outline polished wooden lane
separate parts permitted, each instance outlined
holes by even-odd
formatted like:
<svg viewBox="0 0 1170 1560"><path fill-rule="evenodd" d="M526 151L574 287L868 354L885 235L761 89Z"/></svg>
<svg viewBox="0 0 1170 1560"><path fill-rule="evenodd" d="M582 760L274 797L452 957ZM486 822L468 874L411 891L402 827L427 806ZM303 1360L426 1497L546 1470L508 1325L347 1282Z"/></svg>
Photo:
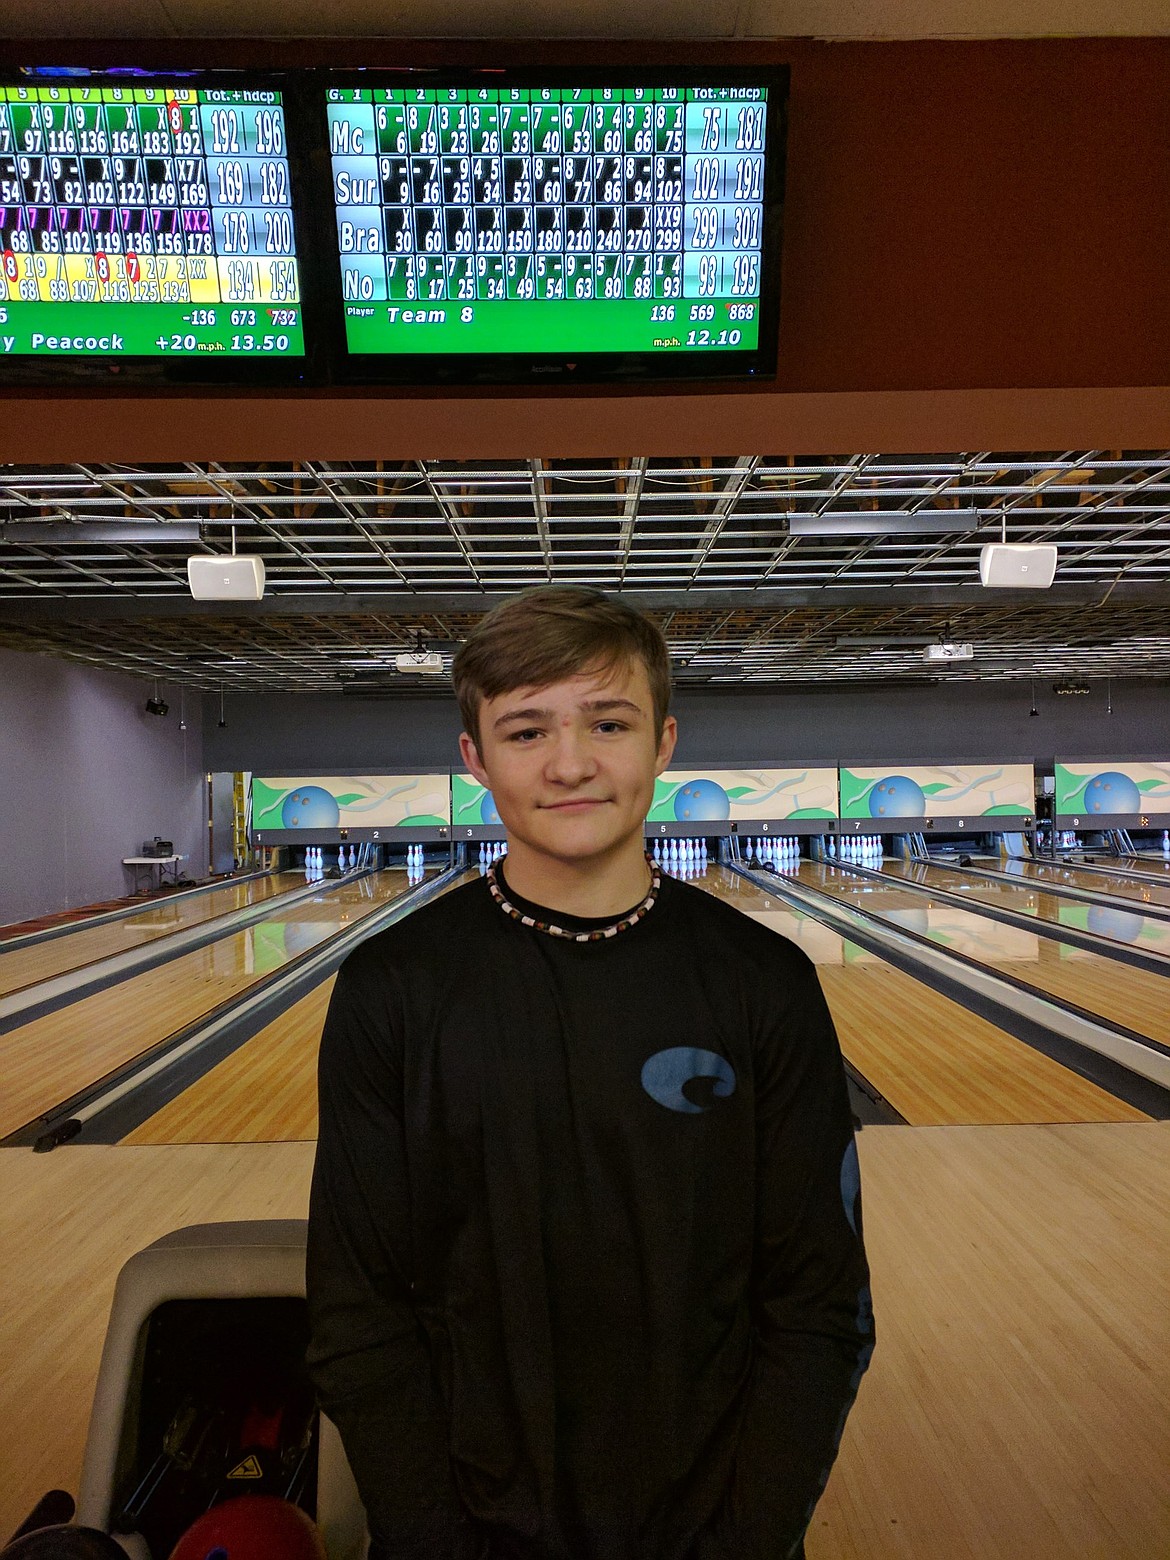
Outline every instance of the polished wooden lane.
<svg viewBox="0 0 1170 1560"><path fill-rule="evenodd" d="M23 948L6 949L0 943L0 996L80 966L145 945L154 939L259 903L306 884L303 875L289 873L230 884L187 898L162 898L154 901L139 914L89 929L82 925L72 932Z"/></svg>
<svg viewBox="0 0 1170 1560"><path fill-rule="evenodd" d="M1162 919L1143 913L1143 904L1135 901L1132 909L1109 905L1093 905L1043 892L1038 883L1023 885L976 877L942 865L895 861L884 863L883 872L893 879L960 894L975 910L985 906L1005 909L1035 918L1042 927L1047 924L1090 932L1111 941L1170 957L1170 918Z"/></svg>
<svg viewBox="0 0 1170 1560"><path fill-rule="evenodd" d="M1074 867L1037 860L1011 861L1002 865L1002 870L1025 881L1039 885L1046 883L1055 886L1063 885L1100 894L1109 894L1170 909L1170 872L1167 882L1145 882L1120 874L1106 874L1079 871Z"/></svg>
<svg viewBox="0 0 1170 1560"><path fill-rule="evenodd" d="M316 1073L319 1044L334 979L332 975L126 1137L127 1144L163 1144L316 1140L317 1131ZM450 885L447 891L479 874L473 869Z"/></svg>
<svg viewBox="0 0 1170 1560"><path fill-rule="evenodd" d="M0 1036L0 1135L7 1134L248 988L252 984L408 889L405 871L385 871L375 876L352 879L284 911L274 905L273 916L154 969L90 996Z"/></svg>
<svg viewBox="0 0 1170 1560"><path fill-rule="evenodd" d="M123 1139L126 1144L242 1143L315 1141L317 1134L316 1072L319 1044L335 977L331 975L250 1040Z"/></svg>
<svg viewBox="0 0 1170 1560"><path fill-rule="evenodd" d="M927 897L901 887L891 877L888 886L829 865L803 863L799 880L859 909L874 911L945 946L977 959L987 967L1022 980L1046 994L1076 1005L1091 1015L1123 1025L1139 1035L1170 1044L1170 977L1121 964L1107 956L1015 928L941 902L932 906Z"/></svg>
<svg viewBox="0 0 1170 1560"><path fill-rule="evenodd" d="M916 1123L1091 1121L1145 1120L1143 1114L1009 1036L991 1024L843 939L811 918L795 916L758 889L720 868L712 868L699 883L804 947L817 964L849 1060L909 1120ZM127 1144L287 1141L316 1138L316 1059L331 981L308 995L130 1134Z"/></svg>
<svg viewBox="0 0 1170 1560"><path fill-rule="evenodd" d="M1170 1355L1165 1298L1170 1291L1170 1122L1115 1126L866 1128L859 1136L868 1243L879 1343L807 1540L808 1560L1150 1560L1170 1554ZM46 1156L16 1149L0 1156L0 1257L5 1300L0 1309L0 1413L9 1449L0 1486L0 1533L8 1535L44 1490L57 1485L76 1493L92 1393L116 1274L127 1257L171 1229L208 1220L306 1216L313 1145L295 1144L145 1148L68 1146Z"/></svg>
<svg viewBox="0 0 1170 1560"><path fill-rule="evenodd" d="M1119 1121L1146 1120L1144 1114L890 964L844 939L811 917L799 915L759 887L723 868L714 868L695 882L803 947L816 965L846 1059L913 1125Z"/></svg>

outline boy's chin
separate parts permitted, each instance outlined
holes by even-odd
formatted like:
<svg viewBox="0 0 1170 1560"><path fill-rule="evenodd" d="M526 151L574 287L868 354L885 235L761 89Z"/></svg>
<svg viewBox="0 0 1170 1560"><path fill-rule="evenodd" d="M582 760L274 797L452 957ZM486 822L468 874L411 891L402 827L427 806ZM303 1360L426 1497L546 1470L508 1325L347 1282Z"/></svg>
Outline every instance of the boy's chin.
<svg viewBox="0 0 1170 1560"><path fill-rule="evenodd" d="M539 855L545 855L560 860L589 860L612 855L636 848L641 851L645 848L639 829L624 832L591 828L583 820L580 828L571 827L565 819L555 829L541 829L538 836L524 841L526 848Z"/></svg>

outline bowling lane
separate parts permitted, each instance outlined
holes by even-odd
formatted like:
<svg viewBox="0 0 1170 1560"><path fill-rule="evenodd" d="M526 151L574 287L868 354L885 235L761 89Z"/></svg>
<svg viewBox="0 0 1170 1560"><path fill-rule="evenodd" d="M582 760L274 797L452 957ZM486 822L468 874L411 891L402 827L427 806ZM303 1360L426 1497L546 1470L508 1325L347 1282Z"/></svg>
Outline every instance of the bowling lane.
<svg viewBox="0 0 1170 1560"><path fill-rule="evenodd" d="M895 861L886 863L883 869L888 877L962 894L975 908L985 905L1032 916L1039 922L1085 931L1112 941L1170 957L1170 920L1143 915L1137 901L1132 910L1110 905L1092 905L1043 892L1038 885L1007 884L937 864Z"/></svg>
<svg viewBox="0 0 1170 1560"><path fill-rule="evenodd" d="M1170 909L1170 875L1166 883L1146 883L1120 873L1103 873L1079 871L1075 868L1036 860L1013 860L1003 864L1003 870L1022 881L1059 886L1064 885L1101 894L1109 894Z"/></svg>
<svg viewBox="0 0 1170 1560"><path fill-rule="evenodd" d="M0 1036L0 1076L5 1080L0 1106L0 1137L7 1134L249 988L258 981L407 890L407 873L390 870L345 882L282 912L276 904L271 916L168 963L85 998Z"/></svg>
<svg viewBox="0 0 1170 1560"><path fill-rule="evenodd" d="M226 884L213 890L189 897L165 897L151 902L140 914L94 927L79 926L76 931L30 946L8 950L0 942L0 995L7 995L26 986L104 958L142 946L155 939L274 898L305 884L304 874L289 873Z"/></svg>
<svg viewBox="0 0 1170 1560"><path fill-rule="evenodd" d="M899 886L894 878L879 883L822 863L802 863L799 880L859 909L881 913L899 926L925 934L935 943L971 957L991 969L1012 976L1107 1021L1121 1023L1139 1035L1170 1044L1170 978L1116 962L1105 955L1059 943L1047 937L1005 925L946 903L931 903L927 897Z"/></svg>
<svg viewBox="0 0 1170 1560"><path fill-rule="evenodd" d="M315 1141L317 1133L317 1058L324 1021L335 978L331 975L122 1140L122 1144L165 1144ZM444 888L443 893L480 875L474 867Z"/></svg>
<svg viewBox="0 0 1170 1560"><path fill-rule="evenodd" d="M895 967L726 869L715 866L694 882L804 949L816 965L846 1058L912 1125L937 1125L1146 1120L1145 1115Z"/></svg>

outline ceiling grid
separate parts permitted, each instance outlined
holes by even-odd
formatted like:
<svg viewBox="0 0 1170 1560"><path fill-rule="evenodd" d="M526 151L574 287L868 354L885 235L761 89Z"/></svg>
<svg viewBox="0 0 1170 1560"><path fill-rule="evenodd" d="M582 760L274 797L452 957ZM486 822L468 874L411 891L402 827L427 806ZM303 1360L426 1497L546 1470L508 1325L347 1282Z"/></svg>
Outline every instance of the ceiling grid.
<svg viewBox="0 0 1170 1560"><path fill-rule="evenodd" d="M627 594L665 623L679 684L757 684L925 678L1170 676L1170 451L1064 451L933 456L882 455L465 462L11 466L0 468L0 645L51 653L202 688L407 692L435 688L435 680L396 673L392 659L421 641L449 660L462 636L497 599L537 582L584 583ZM227 608L190 601L185 560L195 550L228 555L234 547L264 559L266 600ZM978 587L979 551L1006 532L1009 542L1055 542L1059 561L1053 590L1005 595ZM922 646L942 638L973 642L975 658L936 671L923 665Z"/></svg>

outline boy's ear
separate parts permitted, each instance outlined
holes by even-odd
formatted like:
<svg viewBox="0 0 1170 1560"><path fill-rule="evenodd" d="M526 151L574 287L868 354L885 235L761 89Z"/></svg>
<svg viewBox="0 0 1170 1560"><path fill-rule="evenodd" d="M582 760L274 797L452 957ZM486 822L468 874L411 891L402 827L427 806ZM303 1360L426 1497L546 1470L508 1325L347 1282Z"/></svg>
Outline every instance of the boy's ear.
<svg viewBox="0 0 1170 1560"><path fill-rule="evenodd" d="M461 732L459 739L460 753L467 768L478 782L490 789L490 784L483 766L474 739L466 732Z"/></svg>
<svg viewBox="0 0 1170 1560"><path fill-rule="evenodd" d="M677 740L677 719L672 716L667 716L664 721L663 730L658 749L655 771L655 775L660 775L668 766L673 755Z"/></svg>

